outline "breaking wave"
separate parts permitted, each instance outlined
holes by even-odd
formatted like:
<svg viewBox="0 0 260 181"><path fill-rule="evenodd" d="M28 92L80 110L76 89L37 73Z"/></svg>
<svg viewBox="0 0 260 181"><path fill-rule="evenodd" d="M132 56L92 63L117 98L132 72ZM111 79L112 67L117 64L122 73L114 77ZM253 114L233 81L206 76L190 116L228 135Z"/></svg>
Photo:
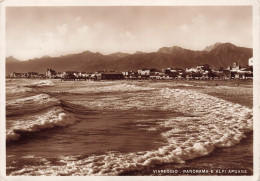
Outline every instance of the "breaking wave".
<svg viewBox="0 0 260 181"><path fill-rule="evenodd" d="M83 87L75 89L68 91L71 93L83 93L81 92L90 93L94 93L115 92L119 91L122 92L137 91L154 90L154 88L152 88L141 86L134 85L122 83L123 84L109 85L110 84L104 86L102 81L101 84L97 85L94 84L93 86L85 87Z"/></svg>
<svg viewBox="0 0 260 181"><path fill-rule="evenodd" d="M9 94L15 94L20 93L29 92L33 89L26 87L19 86L15 87L8 87L6 88L6 92Z"/></svg>
<svg viewBox="0 0 260 181"><path fill-rule="evenodd" d="M54 86L54 83L50 80L42 80L38 82L37 82L31 85L34 86L39 87L50 86Z"/></svg>
<svg viewBox="0 0 260 181"><path fill-rule="evenodd" d="M7 127L6 136L6 140L7 142L17 140L20 138L21 134L23 134L31 132L35 132L39 131L43 129L47 129L55 127L61 127L73 124L75 123L75 120L73 116L68 113L65 113L63 109L56 107L54 107L54 108L40 115L31 116L26 118L26 120L23 120L9 121L14 123L8 128Z"/></svg>
<svg viewBox="0 0 260 181"><path fill-rule="evenodd" d="M47 94L39 94L33 96L16 99L11 101L7 101L6 106L7 109L6 114L8 116L18 115L28 113L36 112L52 106L57 105L59 104L59 100L50 96Z"/></svg>
<svg viewBox="0 0 260 181"><path fill-rule="evenodd" d="M217 147L229 147L239 143L241 139L246 137L245 133L252 131L253 127L252 110L246 107L236 104L208 95L189 90L173 89L164 88L156 93L158 99L152 100L162 100L157 109L162 109L173 110L193 116L185 116L173 117L167 120L157 122L157 126L148 128L147 131L162 130L161 135L165 140L165 144L156 150L135 152L131 153L110 152L100 155L95 155L83 157L82 155L72 156L64 156L59 158L59 162L64 165L56 165L47 161L45 165L30 166L26 166L22 169L11 173L11 175L88 175L117 175L128 171L141 170L146 167L152 167L155 165L165 163L184 163L185 161L210 154ZM34 124L26 128L26 130L37 130L43 124ZM54 125L59 123L59 118L53 118ZM49 125L49 120L44 126ZM18 131L12 131L13 134Z"/></svg>

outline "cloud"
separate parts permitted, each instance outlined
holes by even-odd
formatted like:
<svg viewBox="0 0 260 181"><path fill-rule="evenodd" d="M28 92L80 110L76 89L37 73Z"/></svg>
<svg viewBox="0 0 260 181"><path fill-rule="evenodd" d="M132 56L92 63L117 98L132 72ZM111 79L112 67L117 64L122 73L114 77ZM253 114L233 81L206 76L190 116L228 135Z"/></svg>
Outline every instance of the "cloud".
<svg viewBox="0 0 260 181"><path fill-rule="evenodd" d="M101 22L97 22L97 24L96 22L94 26L95 28L100 30L104 28L104 24Z"/></svg>
<svg viewBox="0 0 260 181"><path fill-rule="evenodd" d="M134 37L132 33L128 31L126 31L121 33L117 36L121 39L125 39L132 38Z"/></svg>
<svg viewBox="0 0 260 181"><path fill-rule="evenodd" d="M79 34L83 34L89 31L89 27L87 25L83 25L83 26L77 29L77 31Z"/></svg>
<svg viewBox="0 0 260 181"><path fill-rule="evenodd" d="M188 33L186 32L194 33L198 34L201 33L203 34L207 28L206 23L206 17L204 15L200 14L198 14L198 15L193 18L192 18L190 23L185 23L180 26L179 29L181 33Z"/></svg>
<svg viewBox="0 0 260 181"><path fill-rule="evenodd" d="M189 28L190 27L186 24L184 24L180 26L180 30L184 32L188 32Z"/></svg>
<svg viewBox="0 0 260 181"><path fill-rule="evenodd" d="M78 22L82 20L82 17L81 16L77 16L75 19L77 23Z"/></svg>
<svg viewBox="0 0 260 181"><path fill-rule="evenodd" d="M196 16L197 17L192 18L191 23L186 23L182 24L179 28L181 32L185 33L190 32L198 32L204 30L205 28L206 19L204 15L200 14Z"/></svg>
<svg viewBox="0 0 260 181"><path fill-rule="evenodd" d="M51 56L57 56L61 54L77 53L84 50L97 51L105 53L111 53L115 51L135 52L136 50L147 51L154 51L163 46L171 46L175 45L193 49L201 49L213 42L221 41L229 41L237 43L241 46L251 46L252 42L252 7L236 6L228 7L127 7L122 9L122 7L87 7L41 8L35 12L35 7L15 8L7 8L6 39L6 55L14 55L22 59L30 58L47 54Z"/></svg>
<svg viewBox="0 0 260 181"><path fill-rule="evenodd" d="M200 14L198 16L192 19L192 23L195 25L203 25L205 23L206 19L204 15Z"/></svg>
<svg viewBox="0 0 260 181"><path fill-rule="evenodd" d="M126 37L130 37L132 34L128 31L126 31L125 34Z"/></svg>
<svg viewBox="0 0 260 181"><path fill-rule="evenodd" d="M223 27L222 28L226 26L228 24L226 20L222 19L216 21L216 25L219 27Z"/></svg>
<svg viewBox="0 0 260 181"><path fill-rule="evenodd" d="M58 31L58 34L63 35L65 35L68 31L68 24L61 24L63 25L58 26L60 25L56 26L56 27Z"/></svg>
<svg viewBox="0 0 260 181"><path fill-rule="evenodd" d="M42 34L41 37L41 42L46 42L50 41L54 39L54 34L50 32L49 32L45 34Z"/></svg>

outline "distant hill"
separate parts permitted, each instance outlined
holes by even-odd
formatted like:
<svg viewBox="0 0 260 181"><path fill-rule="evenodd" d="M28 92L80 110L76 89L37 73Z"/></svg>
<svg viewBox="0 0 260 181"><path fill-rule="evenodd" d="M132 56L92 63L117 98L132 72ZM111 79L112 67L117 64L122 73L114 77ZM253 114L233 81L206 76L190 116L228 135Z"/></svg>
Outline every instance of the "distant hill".
<svg viewBox="0 0 260 181"><path fill-rule="evenodd" d="M170 67L180 67L182 68L195 66L199 64L208 64L212 67L227 67L234 62L237 62L241 65L248 65L248 59L252 57L254 51L250 48L238 47L230 43L217 43L207 47L202 51L194 51L175 46L171 47L162 47L156 52L149 53L141 52L131 54L118 52L108 55L104 55L98 52L94 53L89 51L85 51L77 54L73 54L57 57L50 57L46 56L39 58L26 61L20 61L12 57L6 57L6 73L9 74L12 72L28 72L32 71L41 73L45 72L48 67L59 72L71 70L93 72L101 70L115 70L120 71L131 70L135 70L143 68L156 68L158 69Z"/></svg>
<svg viewBox="0 0 260 181"><path fill-rule="evenodd" d="M137 51L136 50L135 54L143 54L147 52Z"/></svg>
<svg viewBox="0 0 260 181"><path fill-rule="evenodd" d="M127 53L117 52L115 53L109 54L109 56L113 56L118 58L122 58L131 54Z"/></svg>
<svg viewBox="0 0 260 181"><path fill-rule="evenodd" d="M12 56L6 58L6 63L18 62L20 61Z"/></svg>
<svg viewBox="0 0 260 181"><path fill-rule="evenodd" d="M218 42L218 43L213 44L215 45L206 46L205 50L204 48L203 51L205 51L209 52L213 49L214 49L219 45L220 45L222 44Z"/></svg>

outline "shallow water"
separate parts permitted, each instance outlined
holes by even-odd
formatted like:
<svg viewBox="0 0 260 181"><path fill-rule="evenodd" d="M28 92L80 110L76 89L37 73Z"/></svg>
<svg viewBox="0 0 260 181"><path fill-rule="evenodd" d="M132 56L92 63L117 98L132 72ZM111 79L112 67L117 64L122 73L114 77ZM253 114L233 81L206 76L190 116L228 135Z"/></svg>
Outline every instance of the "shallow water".
<svg viewBox="0 0 260 181"><path fill-rule="evenodd" d="M203 85L197 86L185 83L167 82L129 81L101 82L86 81L74 82L63 82L56 80L12 80L6 82L7 142L7 175L116 175L128 172L141 170L158 165L175 164L185 168L185 161L208 155L213 155L216 148L227 148L239 144L246 134L252 132L253 126L251 106L241 103L235 98L231 99L232 95L244 94L252 97L252 87L242 87L238 90L227 86L211 87ZM234 158L245 153L241 150L235 150ZM252 165L250 163L247 167L251 169ZM230 96L225 97L224 92Z"/></svg>

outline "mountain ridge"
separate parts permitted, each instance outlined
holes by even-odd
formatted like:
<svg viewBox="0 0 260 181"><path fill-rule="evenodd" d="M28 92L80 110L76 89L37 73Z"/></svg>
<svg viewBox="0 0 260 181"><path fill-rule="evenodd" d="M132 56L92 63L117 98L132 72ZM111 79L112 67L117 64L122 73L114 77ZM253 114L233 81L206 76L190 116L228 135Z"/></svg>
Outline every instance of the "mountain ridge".
<svg viewBox="0 0 260 181"><path fill-rule="evenodd" d="M45 56L41 58L34 59L27 61L15 61L18 59L7 57L6 60L6 73L9 74L12 72L28 72L32 71L41 73L46 71L47 67L60 72L68 70L72 70L92 72L103 70L114 70L118 71L135 70L143 68L157 68L178 67L182 68L195 66L199 64L208 64L213 67L226 67L230 65L234 62L237 62L241 65L248 65L248 59L252 57L253 53L252 48L239 47L230 43L217 43L207 47L200 51L191 50L176 46L159 48L156 52L145 53L145 52L132 54L119 52L113 53L108 55L104 55L98 52L84 51L80 53L67 55L56 57L51 57Z"/></svg>

